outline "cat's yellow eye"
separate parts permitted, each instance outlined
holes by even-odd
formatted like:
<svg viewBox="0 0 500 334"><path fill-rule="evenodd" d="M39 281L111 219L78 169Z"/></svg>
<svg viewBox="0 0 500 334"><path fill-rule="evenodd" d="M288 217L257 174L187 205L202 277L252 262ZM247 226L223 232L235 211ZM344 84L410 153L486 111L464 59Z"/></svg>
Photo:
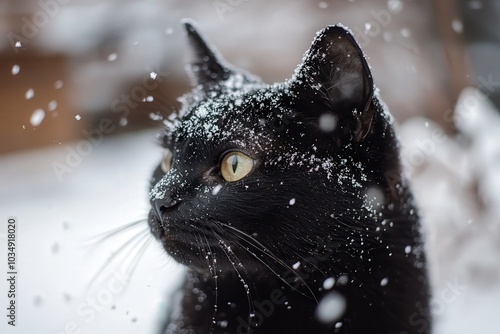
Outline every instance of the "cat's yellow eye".
<svg viewBox="0 0 500 334"><path fill-rule="evenodd" d="M254 166L255 162L252 158L240 152L234 151L225 155L222 160L221 165L221 172L222 176L226 181L231 182L237 181L243 178L249 174L252 170Z"/></svg>
<svg viewBox="0 0 500 334"><path fill-rule="evenodd" d="M162 171L166 174L170 170L173 156L171 151L167 149L166 149L163 154L163 158L161 163L161 167Z"/></svg>

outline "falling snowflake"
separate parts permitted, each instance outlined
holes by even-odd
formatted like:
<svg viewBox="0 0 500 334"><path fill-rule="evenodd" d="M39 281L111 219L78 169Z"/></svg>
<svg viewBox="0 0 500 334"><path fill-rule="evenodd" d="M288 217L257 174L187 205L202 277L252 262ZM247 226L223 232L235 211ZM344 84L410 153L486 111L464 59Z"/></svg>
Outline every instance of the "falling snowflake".
<svg viewBox="0 0 500 334"><path fill-rule="evenodd" d="M20 66L18 65L13 65L12 70L12 75L17 75L20 71Z"/></svg>
<svg viewBox="0 0 500 334"><path fill-rule="evenodd" d="M335 130L337 126L337 117L334 115L327 113L320 115L319 121L319 125L320 129L324 132L331 132Z"/></svg>
<svg viewBox="0 0 500 334"><path fill-rule="evenodd" d="M61 80L57 80L56 82L55 80L54 87L55 89L59 89L63 87L63 81Z"/></svg>
<svg viewBox="0 0 500 334"><path fill-rule="evenodd" d="M48 105L48 110L50 111L54 111L57 107L57 101L53 100L49 102Z"/></svg>
<svg viewBox="0 0 500 334"><path fill-rule="evenodd" d="M27 90L25 94L26 101L27 100L29 100L34 97L34 90L31 88Z"/></svg>
<svg viewBox="0 0 500 334"><path fill-rule="evenodd" d="M45 113L43 109L36 109L31 116L30 121L31 125L35 127L41 124L45 116Z"/></svg>
<svg viewBox="0 0 500 334"><path fill-rule="evenodd" d="M329 277L331 278L327 278L323 283L323 287L325 290L329 290L330 289L334 286L335 280L333 277Z"/></svg>
<svg viewBox="0 0 500 334"><path fill-rule="evenodd" d="M340 319L344 312L346 308L346 303L345 299L341 294L334 292L330 292L323 297L320 302L316 310L316 316L318 320L326 324L332 323Z"/></svg>
<svg viewBox="0 0 500 334"><path fill-rule="evenodd" d="M117 57L117 53L112 53L108 55L107 60L111 62L116 60L118 56Z"/></svg>

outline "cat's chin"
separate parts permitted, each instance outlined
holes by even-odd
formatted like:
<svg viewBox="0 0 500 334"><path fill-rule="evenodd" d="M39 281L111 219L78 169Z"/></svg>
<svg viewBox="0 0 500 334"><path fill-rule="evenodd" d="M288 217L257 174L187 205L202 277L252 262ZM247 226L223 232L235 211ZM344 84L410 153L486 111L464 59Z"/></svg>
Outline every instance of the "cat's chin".
<svg viewBox="0 0 500 334"><path fill-rule="evenodd" d="M164 221L160 220L152 211L149 215L149 224L151 232L155 238L159 241L169 256L179 263L201 271L208 271L212 253L212 249L220 249L221 241L215 238L208 228L194 228L190 223L184 223Z"/></svg>
<svg viewBox="0 0 500 334"><path fill-rule="evenodd" d="M216 238L212 229L208 227L202 228L198 226L194 228L192 224L185 223L161 221L152 211L149 216L149 224L151 232L160 243L170 257L174 259L175 261L199 272L210 273L215 268L219 271L234 271L235 267L242 263L251 264L246 266L245 270L249 273L260 273L269 271L269 265L264 265L261 260L256 260L255 255L253 255L234 242L226 239L224 235L219 235L220 238Z"/></svg>

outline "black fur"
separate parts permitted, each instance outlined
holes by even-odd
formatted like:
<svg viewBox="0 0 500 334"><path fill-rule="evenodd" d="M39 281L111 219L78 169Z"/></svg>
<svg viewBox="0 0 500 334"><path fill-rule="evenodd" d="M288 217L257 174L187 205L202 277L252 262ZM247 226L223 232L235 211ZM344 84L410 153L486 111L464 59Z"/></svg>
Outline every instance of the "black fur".
<svg viewBox="0 0 500 334"><path fill-rule="evenodd" d="M429 333L431 323L428 311L428 284L418 216L407 183L401 175L398 146L391 124L392 120L375 93L369 68L361 51L349 32L341 26L329 26L320 32L291 79L282 84L266 85L256 78L226 64L189 21L185 23L195 54L191 73L195 88L183 98L182 110L167 123L163 138L164 146L173 152L172 166L167 175L157 168L151 186L149 223L153 234L173 259L189 267L179 314L171 315L164 333ZM230 183L221 179L219 163L224 153L233 150L244 152L255 160L254 170L243 179ZM329 321L318 317L317 308L324 296L335 299L338 309Z"/></svg>

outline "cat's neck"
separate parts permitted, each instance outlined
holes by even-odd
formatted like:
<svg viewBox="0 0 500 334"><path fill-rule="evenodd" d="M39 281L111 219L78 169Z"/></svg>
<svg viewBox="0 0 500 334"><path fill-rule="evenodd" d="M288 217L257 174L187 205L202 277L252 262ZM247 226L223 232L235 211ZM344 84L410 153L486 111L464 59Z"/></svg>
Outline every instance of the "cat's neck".
<svg viewBox="0 0 500 334"><path fill-rule="evenodd" d="M347 333L351 332L398 333L403 329L410 333L415 333L423 327L414 327L410 321L418 307L417 302L427 297L420 296L420 289L412 290L411 286L421 286L424 277L419 269L405 261L398 260L397 255L388 259L384 251L384 263L376 268L363 268L349 275L314 271L298 280L285 273L282 278L270 272L238 273L232 270L219 273L215 279L212 274L193 271L189 271L184 290L184 297L182 301L182 316L177 321L194 328L196 333L271 333L275 332L292 333ZM340 292L346 303L346 307L338 320L327 326L317 321L315 313L319 302L323 296L332 291ZM420 310L420 317L428 322L430 318L428 312ZM326 285L324 280L330 277L336 282L333 288ZM405 299L389 298L392 293L405 294Z"/></svg>

